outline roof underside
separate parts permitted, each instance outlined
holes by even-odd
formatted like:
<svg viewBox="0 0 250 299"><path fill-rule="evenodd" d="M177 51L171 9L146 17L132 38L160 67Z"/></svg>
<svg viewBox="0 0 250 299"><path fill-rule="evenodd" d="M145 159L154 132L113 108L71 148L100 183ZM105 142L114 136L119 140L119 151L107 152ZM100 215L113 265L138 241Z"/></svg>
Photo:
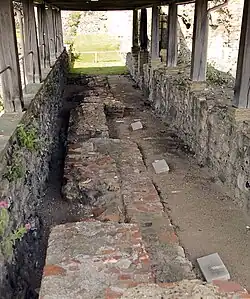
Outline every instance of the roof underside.
<svg viewBox="0 0 250 299"><path fill-rule="evenodd" d="M173 3L181 4L195 2L195 0L46 0L45 3L50 4L59 8L62 10L80 10L87 11L92 10L90 11L111 10L130 10L138 8L147 7L154 5L167 5Z"/></svg>

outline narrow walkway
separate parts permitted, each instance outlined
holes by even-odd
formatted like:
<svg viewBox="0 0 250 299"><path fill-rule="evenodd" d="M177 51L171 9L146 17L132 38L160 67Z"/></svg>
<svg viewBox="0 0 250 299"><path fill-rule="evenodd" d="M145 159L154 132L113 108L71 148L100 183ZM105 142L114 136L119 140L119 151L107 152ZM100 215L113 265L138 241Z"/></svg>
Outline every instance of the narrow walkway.
<svg viewBox="0 0 250 299"><path fill-rule="evenodd" d="M81 217L76 222L59 225L53 228L49 238L46 261L39 298L85 299L145 298L145 290L139 285L143 284L149 287L146 298L188 298L194 298L194 292L200 299L209 294L214 298L232 298L232 293L237 292L238 298L247 298L245 291L239 285L229 290L226 286L218 288L209 283L205 287L201 280L194 280L195 276L199 277L198 267L193 267L188 258L195 264L196 258L217 251L228 267L233 279L248 287L249 277L247 263L238 265L239 258L248 258L246 229L242 214L212 181L208 171L198 167L193 159L188 156L186 148L173 131L161 120L154 115L140 91L134 88L131 80L125 76L77 78L75 87L69 84L65 96L73 103L69 121L62 193L64 200L73 206L78 206ZM152 161L165 158L170 166L170 172L156 175L152 167ZM143 125L143 129L132 132L131 123L139 119ZM246 241L234 245L235 238ZM228 213L228 220L223 213Z"/></svg>
<svg viewBox="0 0 250 299"><path fill-rule="evenodd" d="M140 90L134 88L131 80L124 76L110 76L108 79L112 94L125 104L131 112L125 117L121 119L110 119L109 124L111 133L113 138L127 139L137 143L143 156L149 174L157 189L165 208L174 225L181 244L191 262L196 265L196 258L212 253L218 252L230 272L232 279L238 282L250 290L250 232L246 228L246 223L242 212L224 192L214 182L213 178L207 169L198 167L194 159L185 153L186 148L178 139L176 135L164 122L153 114ZM170 173L156 175L153 170L152 165L153 160L165 158L170 167ZM134 121L140 119L144 129L132 132L129 125Z"/></svg>

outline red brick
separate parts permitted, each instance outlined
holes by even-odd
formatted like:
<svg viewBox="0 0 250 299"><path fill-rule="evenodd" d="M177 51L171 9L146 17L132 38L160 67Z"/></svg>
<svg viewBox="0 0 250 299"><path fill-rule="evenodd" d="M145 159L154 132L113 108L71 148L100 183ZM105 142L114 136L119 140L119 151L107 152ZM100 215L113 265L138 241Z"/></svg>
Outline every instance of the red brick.
<svg viewBox="0 0 250 299"><path fill-rule="evenodd" d="M66 274L66 270L63 268L59 266L55 265L46 265L44 268L43 275L46 276L55 276L64 275Z"/></svg>
<svg viewBox="0 0 250 299"><path fill-rule="evenodd" d="M174 233L176 232L162 232L164 233L159 233L158 237L161 242L172 243L178 243L178 238L176 234Z"/></svg>
<svg viewBox="0 0 250 299"><path fill-rule="evenodd" d="M216 280L212 282L214 283L213 284L218 287L220 292L229 293L247 293L247 291L239 284L232 281L228 281Z"/></svg>
<svg viewBox="0 0 250 299"><path fill-rule="evenodd" d="M116 299L121 297L122 295L122 293L118 292L115 291L110 288L107 288L105 292L105 299Z"/></svg>
<svg viewBox="0 0 250 299"><path fill-rule="evenodd" d="M120 280L131 280L133 278L131 274L122 274L117 278Z"/></svg>

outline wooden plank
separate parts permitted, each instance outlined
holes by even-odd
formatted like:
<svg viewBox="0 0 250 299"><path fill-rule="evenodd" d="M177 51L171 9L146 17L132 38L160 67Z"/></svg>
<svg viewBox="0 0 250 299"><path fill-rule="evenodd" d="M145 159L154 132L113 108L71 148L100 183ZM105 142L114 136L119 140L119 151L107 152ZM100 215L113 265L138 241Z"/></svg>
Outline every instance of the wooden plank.
<svg viewBox="0 0 250 299"><path fill-rule="evenodd" d="M142 8L141 10L140 27L140 46L141 50L147 50L148 43L147 26L147 10L146 8Z"/></svg>
<svg viewBox="0 0 250 299"><path fill-rule="evenodd" d="M20 68L19 64L17 43L15 26L13 6L12 0L1 0L0 3L0 71L9 67L7 70L0 75L2 84L3 97L5 112L16 112L22 110L23 106L22 94L21 81Z"/></svg>
<svg viewBox="0 0 250 299"><path fill-rule="evenodd" d="M233 103L236 107L243 108L250 108L250 5L249 0L245 0L244 5L243 16L242 20L241 33L239 49L238 58L236 77L235 87L234 94L234 99Z"/></svg>
<svg viewBox="0 0 250 299"><path fill-rule="evenodd" d="M133 20L132 37L132 48L134 49L138 48L139 44L139 35L138 28L139 30L138 25L138 10L133 10Z"/></svg>
<svg viewBox="0 0 250 299"><path fill-rule="evenodd" d="M46 19L48 34L49 45L50 57L50 63L52 64L55 62L56 58L56 53L55 40L54 25L53 21L52 8L49 6L46 10Z"/></svg>
<svg viewBox="0 0 250 299"><path fill-rule="evenodd" d="M115 1L111 0L93 1L73 0L75 1L57 0L50 0L46 1L53 5L63 10L78 10L87 11L91 10L95 11L116 10L128 10L139 9L143 7L148 7L152 6L152 4L160 6L161 5L166 5L174 3L183 4L194 2L193 0L153 0L155 1L149 0L121 0Z"/></svg>
<svg viewBox="0 0 250 299"><path fill-rule="evenodd" d="M38 41L35 16L34 5L32 0L22 0L23 5L24 25L24 33L25 55L25 68L26 78L28 83L39 83L41 80L41 72L40 57L38 45Z"/></svg>
<svg viewBox="0 0 250 299"><path fill-rule="evenodd" d="M53 28L55 44L55 49L56 59L59 55L59 43L58 26L57 13L57 9L52 9L52 14L53 24Z"/></svg>
<svg viewBox="0 0 250 299"><path fill-rule="evenodd" d="M152 8L152 16L151 35L151 59L154 60L159 58L159 32L160 30L159 25L160 27L159 20L160 16L159 14L160 12L158 6L154 5Z"/></svg>
<svg viewBox="0 0 250 299"><path fill-rule="evenodd" d="M200 81L198 82L206 81L207 59L208 35L208 23L209 25L208 16L208 0L197 0L195 4L194 28L193 35L192 55L191 68L191 79L194 81Z"/></svg>
<svg viewBox="0 0 250 299"><path fill-rule="evenodd" d="M57 15L58 28L59 44L59 54L61 54L61 52L62 52L64 48L63 39L63 32L62 23L61 10L58 10Z"/></svg>
<svg viewBox="0 0 250 299"><path fill-rule="evenodd" d="M43 68L47 67L46 66L45 56L46 56L45 52L46 48L45 43L45 23L44 25L45 5L43 5L45 4L37 5L37 9L38 27L38 32L39 50L41 66Z"/></svg>
<svg viewBox="0 0 250 299"><path fill-rule="evenodd" d="M177 5L175 4L170 4L169 7L168 17L167 32L167 66L170 67L174 67L177 65L178 51L178 38L177 36L178 20L177 16L178 12Z"/></svg>

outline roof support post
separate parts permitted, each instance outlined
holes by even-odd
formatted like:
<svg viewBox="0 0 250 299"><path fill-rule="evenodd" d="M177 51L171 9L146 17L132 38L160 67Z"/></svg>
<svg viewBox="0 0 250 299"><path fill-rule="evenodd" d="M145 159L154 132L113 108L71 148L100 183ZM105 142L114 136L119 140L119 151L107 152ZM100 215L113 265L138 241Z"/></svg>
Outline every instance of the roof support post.
<svg viewBox="0 0 250 299"><path fill-rule="evenodd" d="M132 52L135 51L137 51L139 46L139 40L138 23L138 10L134 9L136 10L133 10L133 20L132 37Z"/></svg>
<svg viewBox="0 0 250 299"><path fill-rule="evenodd" d="M167 66L170 67L174 67L177 65L178 51L178 45L177 30L178 22L177 13L178 9L177 4L174 3L169 5L168 17L167 32Z"/></svg>
<svg viewBox="0 0 250 299"><path fill-rule="evenodd" d="M141 50L147 50L148 43L147 28L147 10L146 8L142 8L141 10L140 27L140 46Z"/></svg>
<svg viewBox="0 0 250 299"><path fill-rule="evenodd" d="M41 70L39 50L38 45L38 41L36 25L35 14L33 0L22 0L23 5L24 25L25 34L24 35L25 57L26 78L28 83L41 83Z"/></svg>
<svg viewBox="0 0 250 299"><path fill-rule="evenodd" d="M191 80L200 82L206 81L207 59L208 37L208 0L196 0L195 7L194 25L193 38L192 52L191 69Z"/></svg>
<svg viewBox="0 0 250 299"><path fill-rule="evenodd" d="M234 94L234 100L233 102L236 107L245 108L250 108L250 5L249 0L245 0L244 5L243 16L242 20L241 33L239 49L238 58L235 87Z"/></svg>
<svg viewBox="0 0 250 299"><path fill-rule="evenodd" d="M40 55L41 67L45 69L46 68L50 66L49 44L47 28L46 16L45 5L43 4L41 4L37 6L38 22L38 31Z"/></svg>
<svg viewBox="0 0 250 299"><path fill-rule="evenodd" d="M50 63L51 65L55 62L56 58L56 52L55 39L54 26L53 17L52 8L49 6L46 10L46 19L48 34L49 45L50 57Z"/></svg>
<svg viewBox="0 0 250 299"><path fill-rule="evenodd" d="M160 16L159 14L159 10L158 6L154 5L152 8L152 16L151 35L151 60L158 60L159 58L159 20Z"/></svg>
<svg viewBox="0 0 250 299"><path fill-rule="evenodd" d="M60 55L63 50L64 46L63 41L63 32L62 25L61 10L58 10L57 13L57 29L58 41L58 45L59 53Z"/></svg>
<svg viewBox="0 0 250 299"><path fill-rule="evenodd" d="M57 9L52 9L52 12L53 26L54 39L55 45L55 56L57 59L59 51L58 42L59 44L58 39L59 39L58 32L58 27L57 29L58 25L57 14Z"/></svg>
<svg viewBox="0 0 250 299"><path fill-rule="evenodd" d="M22 92L21 81L20 68L19 64L17 43L15 26L13 6L12 0L1 0L0 3L0 71L6 70L0 74L2 85L3 96L4 106L5 112L17 112L21 111L23 107Z"/></svg>

